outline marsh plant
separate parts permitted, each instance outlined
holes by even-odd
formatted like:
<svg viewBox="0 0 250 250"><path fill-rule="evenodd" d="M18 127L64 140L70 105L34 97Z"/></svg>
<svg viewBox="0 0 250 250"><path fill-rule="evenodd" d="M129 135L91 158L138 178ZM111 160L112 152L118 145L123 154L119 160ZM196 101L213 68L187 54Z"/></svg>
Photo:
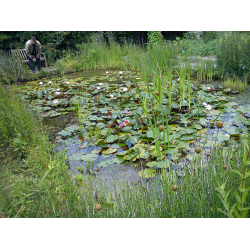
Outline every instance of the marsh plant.
<svg viewBox="0 0 250 250"><path fill-rule="evenodd" d="M223 86L227 88L230 88L232 92L233 91L240 91L240 92L245 90L247 87L247 83L246 79L241 80L241 79L237 77L233 79L232 78L228 78L227 80L223 82Z"/></svg>

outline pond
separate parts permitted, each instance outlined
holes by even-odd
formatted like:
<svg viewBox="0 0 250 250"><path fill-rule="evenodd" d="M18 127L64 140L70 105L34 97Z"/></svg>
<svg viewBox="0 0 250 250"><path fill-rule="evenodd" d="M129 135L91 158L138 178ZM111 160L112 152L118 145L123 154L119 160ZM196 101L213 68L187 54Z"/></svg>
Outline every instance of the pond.
<svg viewBox="0 0 250 250"><path fill-rule="evenodd" d="M162 85L163 92L158 97L154 96L156 88L149 78L148 87L153 93L147 92L144 81L137 72L130 72L108 69L104 71L81 72L60 77L47 78L37 81L28 82L18 88L23 98L29 101L34 109L43 117L44 125L47 129L51 140L55 145L55 151L60 152L65 150L68 157L69 171L71 175L76 176L75 181L81 180L78 176L86 178L90 176L98 186L101 182L111 192L117 183L137 182L149 180L155 176L157 172L161 173L165 169L176 169L176 175L182 175L182 170L189 166L190 161L199 159L204 165L208 160L213 146L226 148L230 140L238 140L241 135L249 133L250 117L250 86L243 92L233 96L217 82L199 82L191 79L190 88L191 94L190 107L186 97L180 104L180 92L181 88L180 81L177 77L173 78L171 88L167 81ZM216 119L224 122L223 128L216 128L215 123ZM202 153L198 155L194 152L197 147L203 148ZM142 98L140 99L134 79L136 79ZM162 106L158 106L155 98L161 98ZM164 119L163 112L167 113L168 125ZM164 124L162 131L157 128ZM144 112L143 107L147 109L148 115ZM172 102L169 101L171 91ZM168 109L170 102L172 109ZM153 120L154 127L150 126ZM186 82L186 92L188 86ZM143 101L143 106L139 105Z"/></svg>

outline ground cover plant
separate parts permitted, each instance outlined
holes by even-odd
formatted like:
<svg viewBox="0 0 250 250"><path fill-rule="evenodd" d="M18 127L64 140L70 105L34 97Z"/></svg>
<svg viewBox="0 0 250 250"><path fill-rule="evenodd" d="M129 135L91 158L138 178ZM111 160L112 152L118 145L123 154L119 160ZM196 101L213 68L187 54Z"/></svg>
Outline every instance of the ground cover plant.
<svg viewBox="0 0 250 250"><path fill-rule="evenodd" d="M122 50L112 39L108 45L114 47L111 51L106 44L85 45L87 50L98 54L89 57L92 67L102 68L100 72L87 75L86 71L76 75L61 75L61 77L48 77L17 86L1 86L1 155L2 165L0 214L4 217L248 217L249 191L249 145L250 105L241 105L226 96L232 91L228 87L212 82L215 68L213 61L201 61L202 65L193 70L188 48L177 47L173 44L158 43L142 51L131 60L129 52L125 58ZM121 166L128 170L134 164L137 177L133 176L134 184L114 180L108 188L103 181L108 170ZM70 121L53 133L50 142L41 124L44 120L59 121L68 117ZM124 58L119 63L119 69L107 69L106 65L115 66L120 58ZM73 63L81 69L83 61L79 60ZM68 63L72 62L73 58L69 54ZM63 69L74 69L72 65ZM113 49L113 58L110 53Z"/></svg>

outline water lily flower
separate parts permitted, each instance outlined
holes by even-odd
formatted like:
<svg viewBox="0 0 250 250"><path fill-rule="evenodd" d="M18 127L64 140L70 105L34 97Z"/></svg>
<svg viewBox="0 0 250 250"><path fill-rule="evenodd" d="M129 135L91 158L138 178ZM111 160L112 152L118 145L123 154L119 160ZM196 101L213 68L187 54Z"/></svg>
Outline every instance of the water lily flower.
<svg viewBox="0 0 250 250"><path fill-rule="evenodd" d="M127 114L131 113L131 111L125 110L126 115Z"/></svg>
<svg viewBox="0 0 250 250"><path fill-rule="evenodd" d="M102 86L103 84L104 83L99 83L99 86Z"/></svg>
<svg viewBox="0 0 250 250"><path fill-rule="evenodd" d="M98 87L97 87L98 90L102 88Z"/></svg>
<svg viewBox="0 0 250 250"><path fill-rule="evenodd" d="M124 92L129 90L128 89L128 88L125 87L123 90Z"/></svg>
<svg viewBox="0 0 250 250"><path fill-rule="evenodd" d="M44 82L39 82L40 85L44 84L42 83Z"/></svg>
<svg viewBox="0 0 250 250"><path fill-rule="evenodd" d="M124 123L119 124L119 127L122 127L127 125L123 122Z"/></svg>
<svg viewBox="0 0 250 250"><path fill-rule="evenodd" d="M110 94L110 97L113 98L115 96L112 94Z"/></svg>
<svg viewBox="0 0 250 250"><path fill-rule="evenodd" d="M226 137L230 137L230 135L229 134L225 134Z"/></svg>
<svg viewBox="0 0 250 250"><path fill-rule="evenodd" d="M207 105L206 108L206 110L211 110L212 109L211 105Z"/></svg>
<svg viewBox="0 0 250 250"><path fill-rule="evenodd" d="M54 94L59 95L61 94L61 92L57 92Z"/></svg>
<svg viewBox="0 0 250 250"><path fill-rule="evenodd" d="M122 74L122 71L119 71L119 74Z"/></svg>
<svg viewBox="0 0 250 250"><path fill-rule="evenodd" d="M208 105L205 101L203 104L202 102L203 106L207 107L206 106Z"/></svg>
<svg viewBox="0 0 250 250"><path fill-rule="evenodd" d="M106 70L106 74L109 74L108 70L107 72Z"/></svg>
<svg viewBox="0 0 250 250"><path fill-rule="evenodd" d="M57 89L57 91L60 91L60 89Z"/></svg>
<svg viewBox="0 0 250 250"><path fill-rule="evenodd" d="M49 81L48 84L52 83L52 81Z"/></svg>
<svg viewBox="0 0 250 250"><path fill-rule="evenodd" d="M58 100L54 100L53 103L54 104L56 104L60 102Z"/></svg>
<svg viewBox="0 0 250 250"><path fill-rule="evenodd" d="M210 90L211 88L212 87L207 87L207 90Z"/></svg>
<svg viewBox="0 0 250 250"><path fill-rule="evenodd" d="M67 81L65 83L67 84L71 83Z"/></svg>
<svg viewBox="0 0 250 250"><path fill-rule="evenodd" d="M124 122L125 124L130 122L128 121L130 120L125 120Z"/></svg>

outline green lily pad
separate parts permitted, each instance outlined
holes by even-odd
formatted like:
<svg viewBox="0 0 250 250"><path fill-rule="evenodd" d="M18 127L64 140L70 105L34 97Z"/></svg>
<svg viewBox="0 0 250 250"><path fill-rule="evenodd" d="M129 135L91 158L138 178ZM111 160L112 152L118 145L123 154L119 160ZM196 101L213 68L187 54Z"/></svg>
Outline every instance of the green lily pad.
<svg viewBox="0 0 250 250"><path fill-rule="evenodd" d="M112 143L117 140L118 140L119 136L117 135L109 135L106 139L107 142L108 140L108 143Z"/></svg>
<svg viewBox="0 0 250 250"><path fill-rule="evenodd" d="M139 171L138 175L141 177L145 178L149 178L154 177L156 173L154 169L147 169Z"/></svg>
<svg viewBox="0 0 250 250"><path fill-rule="evenodd" d="M102 151L102 154L106 155L115 153L117 150L118 149L113 148L109 148L106 150Z"/></svg>
<svg viewBox="0 0 250 250"><path fill-rule="evenodd" d="M106 167L114 163L113 159L108 159L110 160L103 161L98 164L99 167Z"/></svg>
<svg viewBox="0 0 250 250"><path fill-rule="evenodd" d="M153 162L149 162L145 165L147 166L150 167L152 167L156 166L157 162L155 161L151 161Z"/></svg>

